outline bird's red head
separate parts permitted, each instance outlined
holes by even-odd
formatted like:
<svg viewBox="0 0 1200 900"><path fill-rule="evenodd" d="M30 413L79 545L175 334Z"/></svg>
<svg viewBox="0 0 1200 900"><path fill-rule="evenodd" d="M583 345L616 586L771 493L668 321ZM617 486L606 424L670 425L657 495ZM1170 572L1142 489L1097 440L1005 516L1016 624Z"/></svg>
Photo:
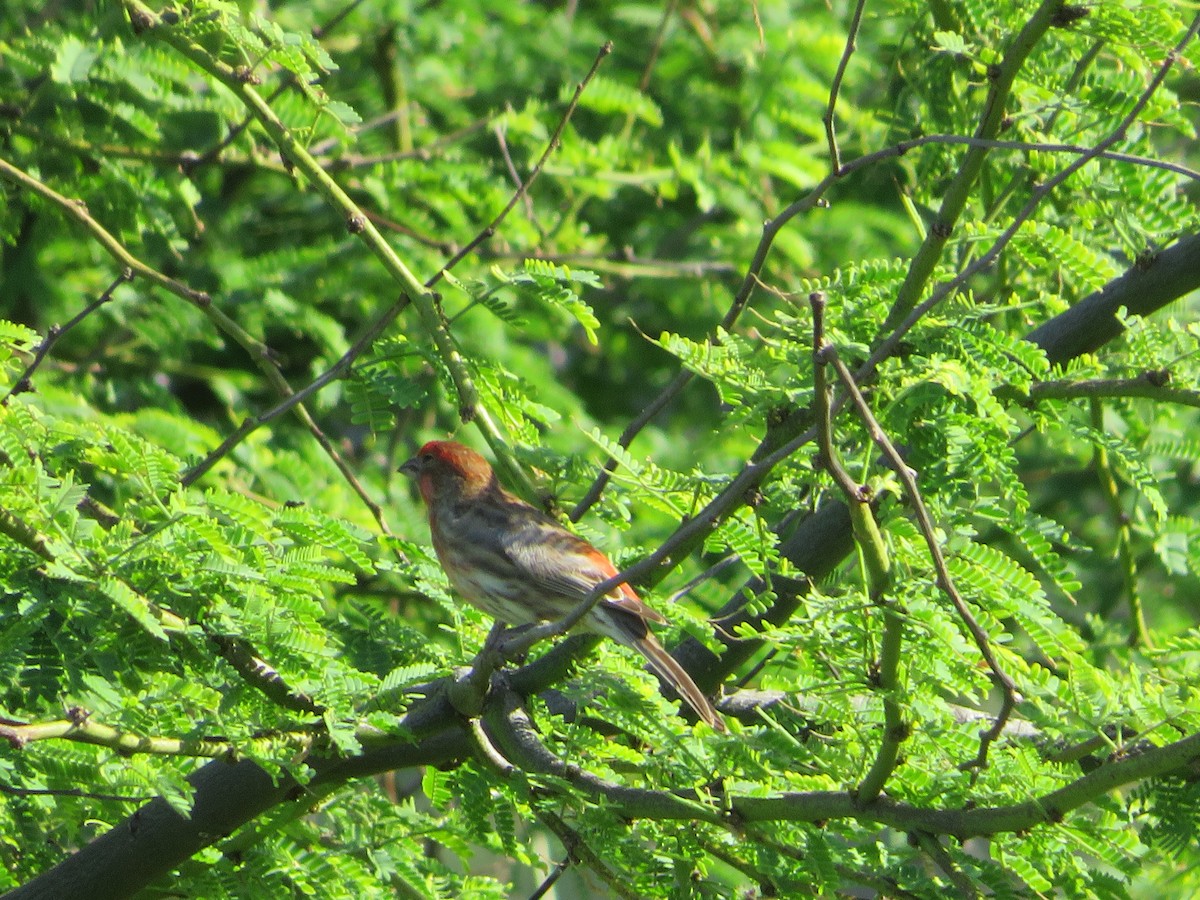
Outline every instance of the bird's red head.
<svg viewBox="0 0 1200 900"><path fill-rule="evenodd" d="M415 479L426 503L430 503L435 497L448 491L456 495L472 494L488 488L494 481L493 471L489 463L479 454L462 444L451 441L430 441L420 448L416 455L402 465L399 471Z"/></svg>

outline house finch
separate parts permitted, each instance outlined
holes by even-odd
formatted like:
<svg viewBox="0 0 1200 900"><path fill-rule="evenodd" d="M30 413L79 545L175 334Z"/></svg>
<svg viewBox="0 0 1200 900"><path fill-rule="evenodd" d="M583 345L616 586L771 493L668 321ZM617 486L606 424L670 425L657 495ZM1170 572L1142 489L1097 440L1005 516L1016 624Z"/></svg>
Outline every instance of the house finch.
<svg viewBox="0 0 1200 900"><path fill-rule="evenodd" d="M577 606L596 585L618 573L610 561L589 543L565 529L547 515L502 488L488 462L476 452L456 442L431 441L399 469L416 480L427 508L433 547L453 587L467 601L510 626L561 619ZM665 618L645 605L629 585L621 583L595 604L579 625L641 652L654 672L667 683L711 726L724 732L725 726L710 703L680 664L668 654L649 629L649 621L665 623Z"/></svg>

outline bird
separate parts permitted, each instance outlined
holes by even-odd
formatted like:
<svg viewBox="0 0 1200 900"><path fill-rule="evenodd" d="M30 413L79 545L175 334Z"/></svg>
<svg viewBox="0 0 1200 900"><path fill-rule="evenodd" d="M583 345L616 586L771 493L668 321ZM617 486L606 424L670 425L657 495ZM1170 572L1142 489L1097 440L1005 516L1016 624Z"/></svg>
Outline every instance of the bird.
<svg viewBox="0 0 1200 900"><path fill-rule="evenodd" d="M425 505L434 550L453 588L463 599L507 625L518 626L561 619L586 598L595 586L619 574L607 557L587 541L567 530L550 516L503 488L486 458L457 441L428 441L398 471L414 479ZM666 618L645 604L627 583L614 586L585 616L578 627L612 639L643 654L651 670L674 689L705 723L719 731L727 730L717 711L686 671L661 645L650 629L650 623L666 624Z"/></svg>

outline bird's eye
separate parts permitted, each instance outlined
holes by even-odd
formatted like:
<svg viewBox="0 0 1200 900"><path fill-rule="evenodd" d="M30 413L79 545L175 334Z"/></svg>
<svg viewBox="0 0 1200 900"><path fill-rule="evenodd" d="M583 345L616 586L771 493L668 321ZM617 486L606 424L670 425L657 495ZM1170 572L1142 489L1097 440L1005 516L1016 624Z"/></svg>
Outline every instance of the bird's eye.
<svg viewBox="0 0 1200 900"><path fill-rule="evenodd" d="M434 457L433 453L428 452L421 455L421 459L423 463L429 463L433 461Z"/></svg>

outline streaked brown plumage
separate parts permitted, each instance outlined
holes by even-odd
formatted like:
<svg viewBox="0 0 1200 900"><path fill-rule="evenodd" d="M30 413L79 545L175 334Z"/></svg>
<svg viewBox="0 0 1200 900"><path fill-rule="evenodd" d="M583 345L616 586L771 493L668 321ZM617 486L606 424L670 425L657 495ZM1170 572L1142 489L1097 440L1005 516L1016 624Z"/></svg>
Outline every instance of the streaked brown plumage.
<svg viewBox="0 0 1200 900"><path fill-rule="evenodd" d="M400 470L416 480L427 509L433 546L451 583L464 599L510 626L560 619L569 613L596 585L618 573L609 560L589 543L570 532L542 512L502 488L488 462L476 452L454 441L433 441L424 445ZM580 624L583 628L607 636L642 653L651 667L712 727L725 731L721 718L685 670L667 653L649 629L649 622L665 623L665 618L644 604L630 586L622 583L598 602Z"/></svg>

